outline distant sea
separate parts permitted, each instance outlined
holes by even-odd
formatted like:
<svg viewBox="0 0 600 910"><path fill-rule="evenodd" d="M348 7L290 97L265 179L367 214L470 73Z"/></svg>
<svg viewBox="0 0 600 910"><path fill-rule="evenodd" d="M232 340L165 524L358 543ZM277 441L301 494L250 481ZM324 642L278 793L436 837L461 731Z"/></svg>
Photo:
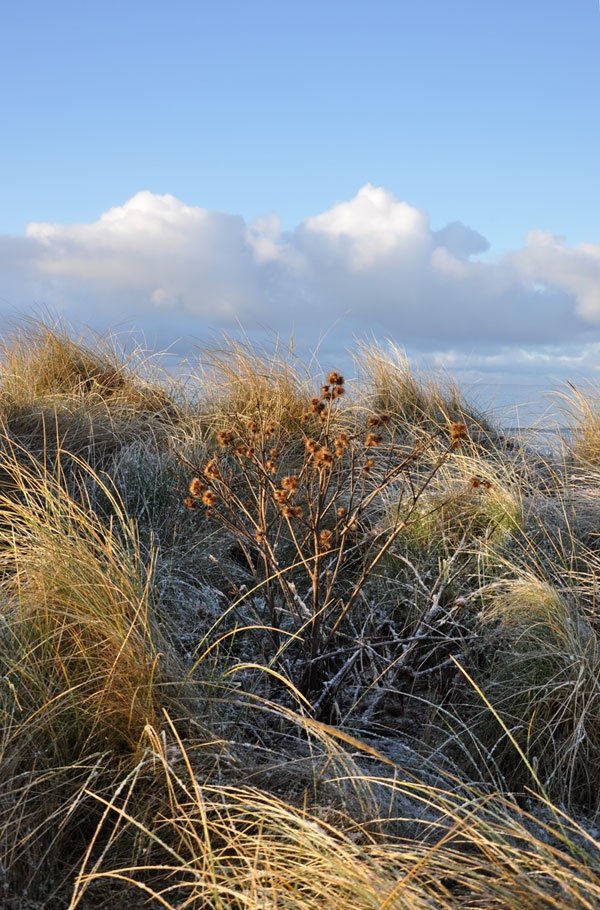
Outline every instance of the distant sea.
<svg viewBox="0 0 600 910"><path fill-rule="evenodd" d="M513 382L491 383L479 381L469 385L461 385L466 399L480 409L500 428L510 435L520 436L540 451L556 452L560 447L562 442L568 442L573 430L573 417L561 392L565 392L565 386L552 386L540 383L519 383Z"/></svg>

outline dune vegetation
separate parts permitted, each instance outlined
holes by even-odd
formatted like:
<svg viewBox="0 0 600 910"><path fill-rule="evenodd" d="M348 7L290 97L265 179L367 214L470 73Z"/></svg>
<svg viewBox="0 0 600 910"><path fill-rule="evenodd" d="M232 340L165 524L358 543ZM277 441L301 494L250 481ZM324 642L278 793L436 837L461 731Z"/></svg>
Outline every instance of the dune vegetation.
<svg viewBox="0 0 600 910"><path fill-rule="evenodd" d="M577 426L571 442L549 457L500 431L453 387L415 376L400 352L365 345L356 352L360 379L349 382L330 364L322 370L278 351L267 355L234 341L200 355L199 363L178 379L100 338L77 339L60 327L31 322L4 340L0 354L0 905L8 910L119 908L246 910L408 910L592 908L600 906L600 431L600 410L592 392L567 392Z"/></svg>

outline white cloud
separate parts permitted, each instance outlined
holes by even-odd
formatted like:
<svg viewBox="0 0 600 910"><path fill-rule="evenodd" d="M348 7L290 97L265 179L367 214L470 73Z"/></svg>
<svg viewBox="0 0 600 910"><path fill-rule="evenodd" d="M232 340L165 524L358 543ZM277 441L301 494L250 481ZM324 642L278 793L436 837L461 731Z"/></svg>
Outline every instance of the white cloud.
<svg viewBox="0 0 600 910"><path fill-rule="evenodd" d="M353 272L367 272L393 259L396 264L402 262L407 265L417 256L421 261L430 253L432 246L432 236L424 213L403 202L397 200L383 189L366 184L351 201L338 204L324 213L307 219L300 230L300 236L307 247L313 249L319 245L326 247L330 254L339 259L341 266Z"/></svg>
<svg viewBox="0 0 600 910"><path fill-rule="evenodd" d="M548 285L560 288L575 300L575 314L588 323L596 325L600 324L600 243L594 244L588 243L568 248L564 239L543 231L531 231L527 237L527 244L525 248L513 254L513 259L522 276Z"/></svg>
<svg viewBox="0 0 600 910"><path fill-rule="evenodd" d="M124 205L108 210L93 224L67 225L31 224L25 236L38 245L39 253L35 265L38 277L48 279L49 290L60 293L68 304L92 300L109 314L120 308L142 319L146 308L151 312L156 308L176 309L194 316L212 316L225 322L233 319L246 308L260 306L257 266L246 238L246 225L241 218L186 205L172 196L139 192Z"/></svg>
<svg viewBox="0 0 600 910"><path fill-rule="evenodd" d="M351 199L307 219L291 232L283 232L275 214L248 225L241 217L187 205L172 196L141 192L87 224L30 224L23 237L0 237L0 310L7 312L42 304L100 328L125 319L168 342L176 335L200 337L210 330L230 329L239 323L251 331L259 327L287 333L291 330L312 341L341 318L340 333L388 335L412 349L464 351L479 345L517 351L555 345L589 345L597 340L600 321L600 244L567 245L563 239L541 232L531 232L524 246L497 259L490 258L485 237L458 221L433 231L426 214L382 189L367 184Z"/></svg>

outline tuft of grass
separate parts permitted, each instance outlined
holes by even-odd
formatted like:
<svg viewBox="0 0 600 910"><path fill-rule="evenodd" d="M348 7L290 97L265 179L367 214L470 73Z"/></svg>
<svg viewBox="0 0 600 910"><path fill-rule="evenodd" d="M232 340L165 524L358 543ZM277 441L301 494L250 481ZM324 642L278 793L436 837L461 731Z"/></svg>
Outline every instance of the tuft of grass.
<svg viewBox="0 0 600 910"><path fill-rule="evenodd" d="M444 383L437 379L417 377L404 352L391 342L384 351L378 345L363 343L359 347L356 359L360 370L361 384L365 391L365 407L377 413L389 414L400 431L410 436L420 432L435 433L453 423L465 424L472 442L493 442L500 437L483 413L467 403L457 384L448 379Z"/></svg>
<svg viewBox="0 0 600 910"><path fill-rule="evenodd" d="M0 352L0 396L4 403L11 403L17 406L42 400L83 398L91 396L149 413L174 417L176 412L175 405L166 391L155 381L144 381L139 374L139 365L144 358L139 350L128 356L123 353L107 338L95 335L89 344L83 339L74 339L64 327L32 320L1 345Z"/></svg>
<svg viewBox="0 0 600 910"><path fill-rule="evenodd" d="M93 346L71 338L63 328L32 322L3 343L0 353L0 416L1 452L27 450L50 467L61 451L65 469L68 453L84 460L101 471L120 447L140 439L165 438L179 421L181 414L174 390L170 392L164 376L156 376L151 380L142 378L142 359L139 353L128 358L104 339L96 338ZM9 479L0 472L0 483Z"/></svg>
<svg viewBox="0 0 600 910"><path fill-rule="evenodd" d="M403 819L393 817L394 808L424 805L428 814L415 837L382 838L372 826L363 826L339 815L330 821L255 788L201 783L183 743L177 738L174 756L151 728L147 733L153 757L164 776L167 803L154 818L139 818L126 801L97 797L105 812L95 836L116 824L133 827L151 846L152 859L134 864L113 864L118 855L110 836L102 853L94 862L90 852L76 882L69 910L79 907L90 887L107 880L132 885L167 910L189 907L227 908L236 907L295 910L356 907L360 910L448 910L488 906L534 910L564 906L588 910L600 899L600 882L596 841L550 806L550 822L542 822L498 795L431 787L400 778L369 778L368 783L387 792L391 812L386 821L388 829Z"/></svg>
<svg viewBox="0 0 600 910"><path fill-rule="evenodd" d="M216 432L233 419L255 419L276 425L294 432L301 423L302 416L308 409L312 385L310 376L292 356L287 354L278 346L271 352L263 353L248 344L226 338L223 348L204 349L200 355L201 369L191 378L201 387L200 412L202 425Z"/></svg>
<svg viewBox="0 0 600 910"><path fill-rule="evenodd" d="M587 619L576 598L576 589L558 589L546 580L529 573L500 583L485 600L481 618L493 654L485 680L485 691L540 777L546 790L559 796L568 805L585 803L599 811L597 782L600 778L600 643L597 630Z"/></svg>
<svg viewBox="0 0 600 910"><path fill-rule="evenodd" d="M152 618L153 557L145 560L139 550L136 528L111 489L104 484L104 495L112 501L112 520L106 524L89 507L83 489L75 499L61 482L60 459L52 474L29 454L21 451L12 460L4 459L3 469L11 481L11 494L0 494L0 773L0 863L7 887L28 888L52 905L61 906L53 890L62 891L64 871L81 854L89 826L94 824L98 809L84 794L92 784L101 789L138 760L138 747L146 724L157 723L164 705L173 703L173 690L161 658L163 644ZM80 462L82 476L91 470Z"/></svg>
<svg viewBox="0 0 600 910"><path fill-rule="evenodd" d="M160 648L150 624L153 564L141 560L136 531L111 490L96 477L112 505L113 519L108 527L81 502L71 497L57 479L31 460L27 466L16 460L5 466L22 498L0 497L0 564L4 619L10 630L8 654L4 656L5 670L21 712L21 725L47 740L55 760L62 762L99 749L134 751L147 722L155 722L161 682Z"/></svg>
<svg viewBox="0 0 600 910"><path fill-rule="evenodd" d="M600 391L592 385L581 388L569 383L568 390L561 396L565 411L573 428L571 447L573 454L577 460L596 468L600 466Z"/></svg>
<svg viewBox="0 0 600 910"><path fill-rule="evenodd" d="M413 520L404 528L399 540L411 549L452 553L461 545L482 555L490 549L501 548L522 525L522 507L521 498L509 471L498 461L480 459L457 451L440 469L420 500Z"/></svg>

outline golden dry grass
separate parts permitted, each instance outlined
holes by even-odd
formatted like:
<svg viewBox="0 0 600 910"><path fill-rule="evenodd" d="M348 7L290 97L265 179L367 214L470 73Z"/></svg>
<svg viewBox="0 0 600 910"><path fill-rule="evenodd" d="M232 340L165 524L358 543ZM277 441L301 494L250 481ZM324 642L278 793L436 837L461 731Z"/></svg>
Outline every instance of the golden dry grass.
<svg viewBox="0 0 600 910"><path fill-rule="evenodd" d="M269 353L261 353L248 344L225 338L223 347L202 350L200 357L200 366L194 374L194 381L201 386L201 413L214 429L221 429L220 424L233 418L260 418L278 425L299 422L308 405L312 390L311 376L294 358L277 348Z"/></svg>
<svg viewBox="0 0 600 910"><path fill-rule="evenodd" d="M592 908L600 898L600 868L594 857L600 844L551 807L545 823L498 795L427 787L407 780L386 778L361 781L387 789L391 807L395 800L425 805L434 821L422 822L422 836L381 839L368 828L339 816L332 822L248 786L216 786L199 782L190 757L178 737L172 759L161 738L151 728L147 732L151 753L165 778L168 805L156 819L138 819L126 803L98 798L105 811L95 836L118 821L139 831L153 845L155 861L113 867L110 841L96 862L87 856L74 887L70 910L77 908L91 883L110 878L133 884L167 910L188 907L221 908L237 907L288 910L355 907L360 910L446 910L492 906L506 909Z"/></svg>
<svg viewBox="0 0 600 910"><path fill-rule="evenodd" d="M365 407L373 412L389 414L400 427L410 434L419 431L435 432L453 423L462 423L466 425L471 439L493 441L497 434L485 416L466 401L456 382L447 377L437 378L420 376L413 370L406 355L399 347L389 343L385 349L373 343L364 343L359 345L356 357L362 387L365 397Z"/></svg>
<svg viewBox="0 0 600 910"><path fill-rule="evenodd" d="M27 899L55 908L134 907L136 900L164 908L447 910L595 908L600 903L599 846L591 833L599 815L600 739L597 494L595 403L578 398L582 419L574 454L551 466L525 449L504 447L501 435L453 390L414 376L400 353L363 349L364 387L317 411L309 371L280 351L268 356L233 342L210 355L185 391L160 384L99 339L83 344L59 328L34 324L4 343L0 377L0 866L7 908ZM230 495L227 521L219 521L218 504L184 506L190 481L210 463L222 473L209 479L216 497ZM230 438L217 434L255 433L261 454L241 463ZM399 520L398 502L409 507L410 523ZM310 439L331 455L316 459Z"/></svg>
<svg viewBox="0 0 600 910"><path fill-rule="evenodd" d="M159 643L155 642L149 616L151 607L152 561L144 563L139 552L135 528L108 487L102 486L113 507L113 521L107 526L82 502L71 497L58 480L33 461L25 465L16 459L4 467L21 496L0 496L0 566L4 621L11 627L11 652L8 656L7 674L21 710L23 726L42 727L58 758L67 759L72 748L76 757L99 748L135 750L145 725L155 720L161 672Z"/></svg>

